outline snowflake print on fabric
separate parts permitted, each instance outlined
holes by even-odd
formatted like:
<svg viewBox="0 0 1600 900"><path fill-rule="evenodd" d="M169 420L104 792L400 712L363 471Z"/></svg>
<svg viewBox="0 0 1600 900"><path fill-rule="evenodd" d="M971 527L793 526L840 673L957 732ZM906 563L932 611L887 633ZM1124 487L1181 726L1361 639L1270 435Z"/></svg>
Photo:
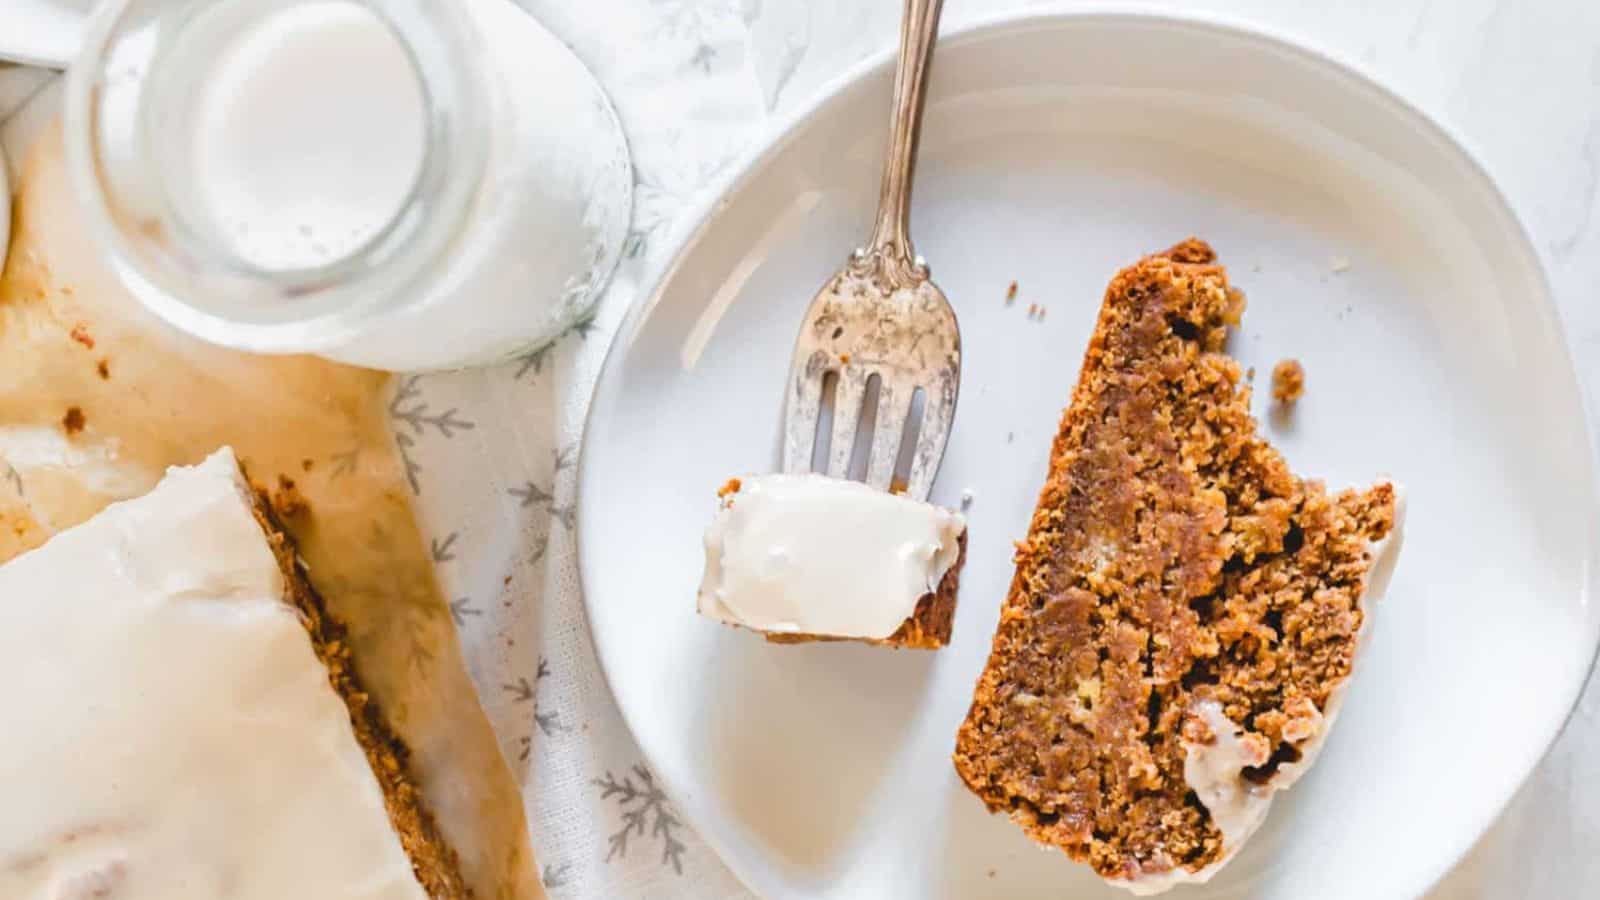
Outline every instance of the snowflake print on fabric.
<svg viewBox="0 0 1600 900"><path fill-rule="evenodd" d="M459 536L459 532L451 531L443 540L435 539L430 540L430 551L432 559L435 563L453 562L455 558L453 547Z"/></svg>
<svg viewBox="0 0 1600 900"><path fill-rule="evenodd" d="M567 886L571 871L571 863L563 863L559 865L548 864L544 866L541 880L545 889L553 889Z"/></svg>
<svg viewBox="0 0 1600 900"><path fill-rule="evenodd" d="M543 535L532 541L528 562L529 566L536 566L543 560L547 553L549 548L549 535Z"/></svg>
<svg viewBox="0 0 1600 900"><path fill-rule="evenodd" d="M417 440L431 429L447 440L453 438L460 432L475 429L475 423L460 416L457 408L453 407L441 413L432 412L422 396L420 374L401 377L389 406L390 419L396 424L394 436L405 470L408 482L414 494L420 494L420 481L421 467L412 453ZM409 432L402 429L401 424L410 428Z"/></svg>
<svg viewBox="0 0 1600 900"><path fill-rule="evenodd" d="M537 504L548 503L554 499L553 495L537 486L532 481L528 481L521 487L508 489L508 493L519 500L519 506L523 508L531 507Z"/></svg>
<svg viewBox="0 0 1600 900"><path fill-rule="evenodd" d="M557 342L553 341L536 349L523 354L513 360L519 364L512 378L519 381L530 373L536 376L542 372L544 365Z"/></svg>
<svg viewBox="0 0 1600 900"><path fill-rule="evenodd" d="M597 326L592 316L581 320L571 326L570 330L562 336L543 345L513 358L512 361L518 364L513 376L513 380L520 381L530 373L535 376L541 374L552 353L570 337L574 336L580 341L585 341L593 333Z"/></svg>
<svg viewBox="0 0 1600 900"><path fill-rule="evenodd" d="M655 784L652 774L640 763L632 767L633 776L625 775L619 782L609 769L603 778L593 779L592 783L600 789L601 799L613 801L621 812L622 828L608 836L609 849L605 861L627 857L630 837L644 837L661 843L661 865L670 865L677 874L682 875L682 857L687 846L677 837L677 830L685 827L669 806L665 793ZM636 786L634 776L640 780Z"/></svg>
<svg viewBox="0 0 1600 900"><path fill-rule="evenodd" d="M463 597L450 602L449 607L452 618L458 628L464 628L468 617L482 616L482 611L471 604L470 598Z"/></svg>
<svg viewBox="0 0 1600 900"><path fill-rule="evenodd" d="M559 732L571 732L571 727L562 722L559 711L542 712L537 696L537 684L550 676L550 669L547 660L541 657L538 662L536 672L532 683L525 677L518 677L515 682L501 684L502 690L506 692L514 703L534 703L533 719L542 734L548 738ZM524 760L531 745L531 737L519 739L519 746L522 750Z"/></svg>
<svg viewBox="0 0 1600 900"><path fill-rule="evenodd" d="M558 521L570 532L576 527L576 502L556 503L556 486L552 483L550 489L545 489L530 479L521 486L507 489L508 494L517 499L520 508L545 507L554 521ZM575 442L555 451L551 482L559 481L564 473L576 467L578 446ZM535 552L532 558L534 562L541 560L547 547L548 537L544 536L535 542Z"/></svg>
<svg viewBox="0 0 1600 900"><path fill-rule="evenodd" d="M574 442L555 452L554 471L558 479L561 473L571 469L576 465L579 448L578 442Z"/></svg>

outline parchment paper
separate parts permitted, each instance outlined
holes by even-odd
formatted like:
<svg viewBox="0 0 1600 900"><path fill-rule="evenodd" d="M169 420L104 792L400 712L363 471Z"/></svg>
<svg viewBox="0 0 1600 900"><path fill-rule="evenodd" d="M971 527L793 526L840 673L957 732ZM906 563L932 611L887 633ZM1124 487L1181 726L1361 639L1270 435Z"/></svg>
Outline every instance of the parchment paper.
<svg viewBox="0 0 1600 900"><path fill-rule="evenodd" d="M148 492L169 465L196 463L224 443L234 447L253 481L269 490L331 611L351 627L359 670L406 743L424 795L461 857L465 875L480 898L543 898L520 793L467 674L451 615L411 507L406 469L396 450L386 410L394 389L390 376L305 357L264 357L231 352L190 339L155 319L122 289L85 233L66 175L59 128L51 128L34 144L18 188L12 248L0 284L0 563L115 502Z"/></svg>

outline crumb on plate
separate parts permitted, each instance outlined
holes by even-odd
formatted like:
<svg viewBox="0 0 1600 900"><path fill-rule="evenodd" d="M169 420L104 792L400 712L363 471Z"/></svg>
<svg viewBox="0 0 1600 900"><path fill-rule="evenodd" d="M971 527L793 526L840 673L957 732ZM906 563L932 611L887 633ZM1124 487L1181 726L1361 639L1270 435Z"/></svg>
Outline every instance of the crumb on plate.
<svg viewBox="0 0 1600 900"><path fill-rule="evenodd" d="M1273 370L1271 392L1275 400L1286 405L1293 404L1305 393L1305 377L1304 368L1298 360L1286 359L1276 364Z"/></svg>

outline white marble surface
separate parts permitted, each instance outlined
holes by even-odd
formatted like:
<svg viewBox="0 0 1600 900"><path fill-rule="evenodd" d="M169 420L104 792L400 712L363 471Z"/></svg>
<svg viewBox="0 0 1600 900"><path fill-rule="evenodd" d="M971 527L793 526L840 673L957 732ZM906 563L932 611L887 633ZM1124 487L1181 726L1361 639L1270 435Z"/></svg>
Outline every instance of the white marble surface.
<svg viewBox="0 0 1600 900"><path fill-rule="evenodd" d="M717 185L724 164L761 139L774 116L803 102L837 73L894 40L899 3L887 0L523 0L591 65L614 96L635 152L640 187L634 249L590 332L504 370L427 380L411 386L437 408L458 406L483 427L454 436L429 431L421 402L396 410L411 426L424 477L420 499L447 583L471 594L475 579L454 573L466 560L498 553L517 556L514 587L528 587L518 604L460 601L464 641L485 655L473 673L509 754L525 762L536 846L555 898L748 898L659 797L595 670L571 573L571 453L605 341L630 301L670 255L694 199ZM1600 174L1600 3L1593 0L1167 0L1134 7L1178 10L1256 25L1315 47L1370 74L1450 125L1495 174L1528 226L1549 269L1574 353L1589 396L1600 395L1600 227L1595 215ZM1600 896L1600 689L1592 681L1568 729L1499 821L1428 900L1563 899ZM439 497L475 488L447 463L498 426L516 434L520 458L496 463L500 480L482 502L510 501L522 536L538 553L492 545L463 526L461 541ZM994 0L947 0L946 27L1023 3ZM34 87L36 77L0 71L0 114ZM537 637L538 656L494 651L506 634L530 629ZM1126 4L1056 2L1048 8L1126 8ZM8 149L19 147L23 129L15 118L5 130ZM25 120L47 118L37 102Z"/></svg>

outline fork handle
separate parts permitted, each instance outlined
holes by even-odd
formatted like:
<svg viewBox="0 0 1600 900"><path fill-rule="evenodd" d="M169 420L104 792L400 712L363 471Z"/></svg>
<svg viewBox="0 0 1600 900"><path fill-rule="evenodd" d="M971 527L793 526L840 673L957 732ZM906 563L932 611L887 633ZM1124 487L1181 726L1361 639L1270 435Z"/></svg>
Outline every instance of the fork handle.
<svg viewBox="0 0 1600 900"><path fill-rule="evenodd" d="M915 161L926 86L943 0L905 0L895 81L892 118L876 220L868 251L905 282L927 278L926 267L916 258L909 234L909 210Z"/></svg>

